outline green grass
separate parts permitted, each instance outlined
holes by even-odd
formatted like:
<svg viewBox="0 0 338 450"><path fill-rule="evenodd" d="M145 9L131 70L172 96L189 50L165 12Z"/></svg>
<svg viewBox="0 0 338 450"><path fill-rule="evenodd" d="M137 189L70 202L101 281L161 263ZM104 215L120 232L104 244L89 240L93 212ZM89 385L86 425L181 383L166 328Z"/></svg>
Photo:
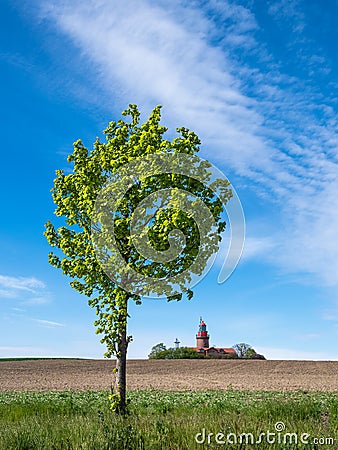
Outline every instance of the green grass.
<svg viewBox="0 0 338 450"><path fill-rule="evenodd" d="M258 449L338 449L338 404L337 393L313 392L280 393L274 392L246 392L229 389L227 391L181 392L168 392L152 390L129 392L130 414L124 419L109 411L108 392L75 392L71 391L38 393L30 392L8 392L0 393L0 450L93 449L97 450L106 449L186 450L207 448ZM239 444L215 444L215 434L222 432L226 436L230 434L252 433L257 440L261 432L274 431L276 422L284 422L286 429L280 435L282 440L286 432L297 433L299 440L302 433L309 433L309 444L290 445L261 443L253 445ZM196 433L202 432L203 428L209 433L215 433L210 438L210 444L198 444L195 440ZM335 444L314 445L311 441L315 437L324 439L330 437L336 439Z"/></svg>

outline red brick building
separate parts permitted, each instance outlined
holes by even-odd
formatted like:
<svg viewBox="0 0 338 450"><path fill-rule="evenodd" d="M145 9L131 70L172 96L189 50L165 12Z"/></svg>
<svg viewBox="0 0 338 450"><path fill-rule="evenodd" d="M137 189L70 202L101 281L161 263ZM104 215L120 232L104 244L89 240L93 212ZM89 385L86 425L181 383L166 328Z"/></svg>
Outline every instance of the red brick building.
<svg viewBox="0 0 338 450"><path fill-rule="evenodd" d="M207 331L206 325L204 321L203 321L201 316L200 320L198 332L196 335L196 347L192 347L195 351L205 356L220 357L227 357L227 355L232 356L238 356L233 348L219 347L221 348L215 347L209 347L209 339L210 337Z"/></svg>

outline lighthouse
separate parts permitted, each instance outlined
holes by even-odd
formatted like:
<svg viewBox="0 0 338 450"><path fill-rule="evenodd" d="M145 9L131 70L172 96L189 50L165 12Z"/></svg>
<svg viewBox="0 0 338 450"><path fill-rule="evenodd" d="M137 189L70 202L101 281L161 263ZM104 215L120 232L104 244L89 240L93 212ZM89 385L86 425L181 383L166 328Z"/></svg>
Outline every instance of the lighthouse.
<svg viewBox="0 0 338 450"><path fill-rule="evenodd" d="M197 334L196 337L196 347L199 349L205 348L209 348L209 336L207 331L205 322L202 319L202 317L200 317L199 329Z"/></svg>

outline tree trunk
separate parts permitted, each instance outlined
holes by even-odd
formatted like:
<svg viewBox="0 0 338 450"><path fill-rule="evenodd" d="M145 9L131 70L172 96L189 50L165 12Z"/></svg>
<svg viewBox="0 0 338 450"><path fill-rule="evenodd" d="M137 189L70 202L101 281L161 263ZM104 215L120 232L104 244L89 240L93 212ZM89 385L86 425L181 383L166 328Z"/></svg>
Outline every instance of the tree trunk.
<svg viewBox="0 0 338 450"><path fill-rule="evenodd" d="M118 403L116 411L121 414L126 414L126 362L128 342L127 336L126 321L119 334L118 352L117 354L116 369L115 387L114 392L118 395L117 399Z"/></svg>

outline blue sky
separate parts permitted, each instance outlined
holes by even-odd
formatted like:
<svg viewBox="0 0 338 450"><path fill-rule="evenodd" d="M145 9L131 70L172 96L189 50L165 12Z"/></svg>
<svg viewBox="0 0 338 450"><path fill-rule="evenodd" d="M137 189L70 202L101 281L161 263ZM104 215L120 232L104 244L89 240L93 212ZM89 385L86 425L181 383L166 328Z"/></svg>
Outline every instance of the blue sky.
<svg viewBox="0 0 338 450"><path fill-rule="evenodd" d="M0 356L61 356L102 357L103 351L93 325L96 316L85 299L70 288L67 279L47 262L48 246L43 237L43 224L53 217L54 206L49 192L56 169L67 169L66 155L72 151L72 143L80 137L89 148L110 120L114 120L129 103L137 103L145 118L155 105L163 104L163 123L169 127L172 136L176 126L186 126L195 131L203 141L200 156L208 159L225 173L236 188L244 209L247 231L243 256L233 275L222 285L217 284L219 264L194 288L194 300L168 304L163 300L145 300L142 306L131 305L129 331L135 338L128 351L131 358L146 357L152 345L162 341L171 347L177 336L183 345L193 345L200 314L206 320L213 345L229 347L244 340L271 359L338 359L338 148L337 119L338 57L337 2L284 0L259 2L218 0L200 1L129 1L97 0L75 1L3 0L0 7L2 25L0 29L1 150L2 170L0 181L2 195L0 249Z"/></svg>

